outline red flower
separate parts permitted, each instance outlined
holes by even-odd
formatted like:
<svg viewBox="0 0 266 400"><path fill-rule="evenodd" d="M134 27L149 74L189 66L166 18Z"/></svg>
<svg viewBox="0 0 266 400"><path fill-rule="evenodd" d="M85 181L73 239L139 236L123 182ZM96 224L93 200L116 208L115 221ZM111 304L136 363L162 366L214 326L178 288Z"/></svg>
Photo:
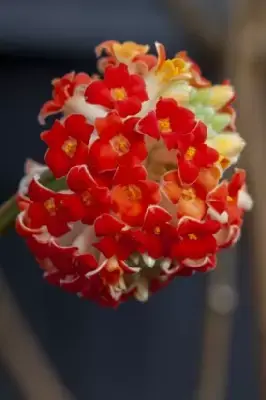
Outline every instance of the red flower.
<svg viewBox="0 0 266 400"><path fill-rule="evenodd" d="M95 181L98 185L98 186L102 186L110 188L112 187L113 178L115 174L115 170L111 170L102 172L98 172L96 168L92 165L91 166L90 158L89 161L89 169L92 176Z"/></svg>
<svg viewBox="0 0 266 400"><path fill-rule="evenodd" d="M179 222L177 229L179 237L179 241L172 246L172 256L177 259L182 261L182 264L191 267L202 267L209 261L209 257L213 255L217 252L218 248L214 234L218 232L220 228L220 223L212 220L204 221L203 222L184 217Z"/></svg>
<svg viewBox="0 0 266 400"><path fill-rule="evenodd" d="M61 279L71 275L72 277L83 276L89 271L94 268L98 265L94 257L90 254L86 254L87 264L91 266L85 270L79 267L78 263L73 261L78 258L77 256L78 248L75 246L62 246L57 243L52 239L48 237L44 238L36 236L33 236L27 239L27 243L29 247L42 267L46 274L52 274L57 273L58 277L60 276Z"/></svg>
<svg viewBox="0 0 266 400"><path fill-rule="evenodd" d="M113 259L115 260L109 260L105 261L102 268L100 272L100 276L106 286L107 285L113 286L118 284L123 274L123 263L119 260Z"/></svg>
<svg viewBox="0 0 266 400"><path fill-rule="evenodd" d="M114 298L111 293L110 286L106 285L104 281L99 274L97 274L88 279L86 285L84 285L82 289L79 293L80 297L86 299L96 302L102 306L105 306L115 308L122 302L122 294L121 292Z"/></svg>
<svg viewBox="0 0 266 400"><path fill-rule="evenodd" d="M237 170L233 176L230 182L224 181L208 194L207 199L207 203L210 209L210 214L213 219L218 219L223 223L227 223L230 225L239 225L242 223L242 219L244 211L250 208L251 204L251 200L245 189L246 182L246 174L244 170Z"/></svg>
<svg viewBox="0 0 266 400"><path fill-rule="evenodd" d="M140 119L137 125L137 129L140 133L145 134L155 139L163 139L168 149L168 150L177 149L184 140L186 143L190 133L192 132L196 125L195 116L193 112L184 107L180 107L174 99L162 98L157 102L156 111L150 111L147 115Z"/></svg>
<svg viewBox="0 0 266 400"><path fill-rule="evenodd" d="M79 208L83 210L82 215L82 223L91 225L100 214L110 211L110 195L109 190L105 187L99 186L95 181L91 175L88 169L85 165L81 166L77 166L72 168L69 173L67 177L67 182L69 189L76 193L80 199L80 204Z"/></svg>
<svg viewBox="0 0 266 400"><path fill-rule="evenodd" d="M124 262L114 257L107 259L105 259L101 265L91 269L86 275L87 281L83 286L80 292L82 296L96 301L102 303L103 300L108 305L114 306L121 302L123 294L125 293L125 284L123 278L124 274L132 274L138 272L140 268L131 268ZM78 257L78 263L83 264L86 260L86 255Z"/></svg>
<svg viewBox="0 0 266 400"><path fill-rule="evenodd" d="M203 78L199 67L184 53L179 53L175 59L168 60L163 44L156 43L157 56L147 54L150 46L127 42L106 41L96 48L97 57L105 51L107 57L100 60L100 68L104 69L104 78L71 73L53 81L53 98L45 104L40 113L41 120L53 113L62 112L62 119L55 122L51 129L41 134L41 138L47 145L45 160L48 167L39 168L36 175L26 176L26 186L19 189L16 198L20 213L16 222L16 230L25 240L40 266L47 281L83 298L92 300L102 305L115 307L132 297L145 302L151 293L167 285L177 276L187 276L215 268L217 253L220 249L234 244L239 239L244 212L251 208L252 201L246 190L245 172L238 169L230 181L221 181L222 175L230 160L234 163L237 157L222 156L215 149L208 147L207 128L186 105L182 106L175 99L175 94L167 89L167 81L172 78L183 81L191 88L207 88L211 86L210 82ZM225 93L227 104L217 101L215 86L210 100L216 104L217 113L231 115L231 120L225 130L234 130L235 114L231 106L234 99L231 87ZM38 177L45 168L50 170L65 185L58 193L41 185ZM170 98L159 97L168 91Z"/></svg>
<svg viewBox="0 0 266 400"><path fill-rule="evenodd" d="M39 119L41 123L44 123L45 118L50 115L58 113L62 111L65 104L68 99L73 96L75 92L78 88L82 88L88 85L92 80L89 75L85 73L81 73L75 74L75 71L70 73L66 74L61 78L57 78L52 81L53 89L53 99L46 102L41 109L39 115Z"/></svg>
<svg viewBox="0 0 266 400"><path fill-rule="evenodd" d="M181 263L179 268L176 272L176 276L182 276L184 277L193 275L196 272L204 273L209 271L215 269L217 263L217 259L216 255L211 255L193 264L192 260L189 260L189 266L186 265Z"/></svg>
<svg viewBox="0 0 266 400"><path fill-rule="evenodd" d="M78 248L72 246L66 247L62 247L54 242L50 242L48 251L45 259L38 260L41 266L45 271L44 277L51 283L60 287L69 292L76 293L80 293L84 287L86 287L88 280L87 276L92 270L96 270L98 264L94 256L88 253L82 255L78 255ZM81 258L87 262L79 262Z"/></svg>
<svg viewBox="0 0 266 400"><path fill-rule="evenodd" d="M73 261L74 253L78 250L76 246L63 247L59 245L54 241L51 241L49 244L50 249L49 250L47 256L49 256L49 259L58 272L60 273L62 278L67 276L70 275L75 276L77 275L74 266Z"/></svg>
<svg viewBox="0 0 266 400"><path fill-rule="evenodd" d="M161 134L159 130L158 123L156 116L156 114L154 111L150 111L147 115L142 118L139 119L136 125L136 130L141 134L150 136L151 138L159 140L161 136Z"/></svg>
<svg viewBox="0 0 266 400"><path fill-rule="evenodd" d="M111 215L107 214L102 214L104 215L99 216L95 222L94 227L96 236L114 236L120 233L121 231L126 225L122 222L118 220Z"/></svg>
<svg viewBox="0 0 266 400"><path fill-rule="evenodd" d="M90 84L86 90L85 95L87 101L92 104L98 104L110 109L116 109L121 117L125 117L136 114L141 110L142 102L148 100L148 96L147 94L144 80L139 76L134 74L130 74L126 65L124 64L119 64L118 66L106 68L103 81L95 81Z"/></svg>
<svg viewBox="0 0 266 400"><path fill-rule="evenodd" d="M27 212L26 212L31 202L29 201L25 210L19 213L19 214L16 220L16 224L15 226L16 232L27 240L33 235L41 235L43 232L43 227L33 228L31 222L28 217Z"/></svg>
<svg viewBox="0 0 266 400"><path fill-rule="evenodd" d="M200 220L206 215L207 208L206 201L207 190L202 183L196 181L192 185L188 186L183 186L179 176L179 170L174 170L176 171L171 171L165 174L163 178L162 188L168 199L173 203L177 205L177 214L178 218L185 216Z"/></svg>
<svg viewBox="0 0 266 400"><path fill-rule="evenodd" d="M199 121L191 133L184 138L184 140L180 141L178 146L179 152L178 159L179 175L181 182L185 184L191 184L196 181L199 175L201 168L207 168L213 166L215 162L217 162L219 158L219 154L214 148L208 147L205 143L207 136L207 127L203 123Z"/></svg>
<svg viewBox="0 0 266 400"><path fill-rule="evenodd" d="M228 220L227 208L228 188L228 183L227 181L223 181L218 185L213 189L213 190L209 192L207 196L206 201L208 208L208 213L212 219L218 220L222 223L226 223Z"/></svg>
<svg viewBox="0 0 266 400"><path fill-rule="evenodd" d="M135 269L136 268L131 268L124 262L114 257L112 257L104 262L102 266L102 268L100 272L100 275L106 285L108 285L113 286L118 284L121 277L126 273L132 274L139 270L139 268Z"/></svg>
<svg viewBox="0 0 266 400"><path fill-rule="evenodd" d="M118 165L133 165L144 160L147 156L147 152L143 136L134 130L138 118L130 118L123 122L117 114L112 112L105 118L100 118L95 121L95 126L100 138L94 142L90 148L89 157L90 163L98 172L111 170L115 169Z"/></svg>
<svg viewBox="0 0 266 400"><path fill-rule="evenodd" d="M59 178L66 175L72 166L83 164L87 162L88 158L88 145L92 131L94 129L92 125L88 124L86 118L81 115L70 115L64 122L64 124L57 120L54 124L51 130L46 131L41 134L41 138L49 147L45 155L45 161L46 163L52 171L56 178Z"/></svg>
<svg viewBox="0 0 266 400"><path fill-rule="evenodd" d="M112 216L107 214L103 214L97 218L94 225L95 233L97 237L103 237L98 241L92 245L96 248L108 259L114 256L121 260L127 260L137 249L137 244L134 238L132 231L127 229L123 229L126 225Z"/></svg>
<svg viewBox="0 0 266 400"><path fill-rule="evenodd" d="M172 243L177 237L176 228L170 224L172 217L169 213L162 208L157 206L149 207L145 216L144 223L141 230L137 230L134 234L134 238L137 240L140 245L139 251L143 253L147 252L150 257L156 259L169 256L169 250Z"/></svg>
<svg viewBox="0 0 266 400"><path fill-rule="evenodd" d="M182 143L183 139L193 130L196 124L195 117L192 111L191 111L186 108L178 106L177 102L173 99L165 99L158 100L156 107L156 116L158 121L158 125L160 134L169 150L179 147L180 142Z"/></svg>
<svg viewBox="0 0 266 400"><path fill-rule="evenodd" d="M241 220L241 224L235 224L231 225L227 224L222 225L221 229L220 230L215 236L219 249L223 249L231 247L235 245L239 239L241 234L241 230L242 222Z"/></svg>
<svg viewBox="0 0 266 400"><path fill-rule="evenodd" d="M122 221L133 226L142 225L148 205L157 204L160 200L160 196L159 185L152 181L146 180L147 176L147 173L144 167L138 166L129 168L125 167L119 167L114 177L114 186L112 190L111 195L113 206L113 210L121 217Z"/></svg>
<svg viewBox="0 0 266 400"><path fill-rule="evenodd" d="M228 217L229 215L228 223L232 225L235 224L240 226L242 222L243 212L246 210L250 209L250 202L251 200L245 189L246 183L246 172L240 169L236 171L228 185L227 207ZM240 197L242 193L248 197L245 200Z"/></svg>
<svg viewBox="0 0 266 400"><path fill-rule="evenodd" d="M246 190L246 182L245 184L246 174L244 170L236 170L230 182L224 181L211 192L209 194L207 198L207 203L209 208L208 212L211 218L220 221L222 224L220 231L216 234L216 238L219 248L225 248L233 246L238 240L240 236L242 223L243 223L243 217L244 211L250 210L252 206L252 200Z"/></svg>
<svg viewBox="0 0 266 400"><path fill-rule="evenodd" d="M29 195L31 202L27 210L27 214L31 229L37 229L46 226L49 233L54 236L61 236L70 230L68 223L80 220L83 215L83 210L80 206L80 200L75 194L65 194L53 192L53 191L44 187L34 179L29 186Z"/></svg>
<svg viewBox="0 0 266 400"><path fill-rule="evenodd" d="M202 74L201 70L197 64L190 58L189 57L185 51L180 51L182 52L177 53L176 57L180 57L181 58L185 61L190 63L191 64L190 69L192 76L190 80L190 84L195 87L198 88L210 87L212 83L202 76Z"/></svg>
<svg viewBox="0 0 266 400"><path fill-rule="evenodd" d="M88 253L84 253L86 254L76 254L74 258L73 264L76 272L81 276L85 276L87 277L97 273L97 272L99 265L95 258L92 254Z"/></svg>

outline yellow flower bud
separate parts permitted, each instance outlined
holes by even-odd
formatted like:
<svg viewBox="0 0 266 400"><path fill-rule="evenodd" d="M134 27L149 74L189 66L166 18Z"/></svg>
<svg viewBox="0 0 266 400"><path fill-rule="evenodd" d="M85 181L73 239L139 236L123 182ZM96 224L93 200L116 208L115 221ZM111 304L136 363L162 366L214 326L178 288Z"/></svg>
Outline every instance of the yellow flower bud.
<svg viewBox="0 0 266 400"><path fill-rule="evenodd" d="M190 75L188 71L188 65L183 59L179 58L175 58L173 59L167 59L162 65L158 71L158 73L160 76L162 81L164 82L168 82L172 80L173 79L185 78L189 78L191 76Z"/></svg>
<svg viewBox="0 0 266 400"><path fill-rule="evenodd" d="M131 60L136 56L142 54L146 54L149 50L149 46L147 45L140 45L134 42L128 41L123 43L115 42L113 45L113 51L117 59L121 62L125 60Z"/></svg>
<svg viewBox="0 0 266 400"><path fill-rule="evenodd" d="M233 158L238 157L241 152L245 146L245 142L238 133L231 133L227 132L229 133L219 134L212 138L207 140L207 144L211 147L217 150L222 156L227 158L229 159Z"/></svg>
<svg viewBox="0 0 266 400"><path fill-rule="evenodd" d="M208 89L209 93L209 99L208 104L218 110L224 107L232 98L234 94L234 91L232 86L228 85L216 85Z"/></svg>

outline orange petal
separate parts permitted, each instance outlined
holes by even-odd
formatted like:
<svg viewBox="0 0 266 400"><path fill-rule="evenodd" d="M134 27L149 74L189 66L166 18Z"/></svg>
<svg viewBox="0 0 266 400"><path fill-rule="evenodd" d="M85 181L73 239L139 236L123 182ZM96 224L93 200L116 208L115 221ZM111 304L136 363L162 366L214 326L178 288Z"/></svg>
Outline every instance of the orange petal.
<svg viewBox="0 0 266 400"><path fill-rule="evenodd" d="M126 187L118 185L112 191L112 200L114 204L115 202L116 208L120 214L126 214L129 216L135 216L139 215L142 210L141 199L140 197L139 201L134 201L130 199ZM133 190L136 190L136 195L142 196L142 194L138 188L138 187L132 185ZM130 190L130 186L129 184L129 188Z"/></svg>
<svg viewBox="0 0 266 400"><path fill-rule="evenodd" d="M153 55L149 54L140 54L136 56L133 61L136 63L142 63L150 70L154 67L156 66L157 62L157 57Z"/></svg>
<svg viewBox="0 0 266 400"><path fill-rule="evenodd" d="M221 173L219 168L215 166L212 166L214 167L203 169L200 170L199 176L197 180L197 184L199 184L203 186L207 191L208 192L215 188L217 185L221 176Z"/></svg>
<svg viewBox="0 0 266 400"><path fill-rule="evenodd" d="M186 216L194 218L198 220L201 220L204 216L206 212L206 203L202 200L198 198L196 198L192 200L185 200L181 197L178 203L178 217Z"/></svg>
<svg viewBox="0 0 266 400"><path fill-rule="evenodd" d="M163 190L168 198L175 204L179 201L182 189L179 186L176 182L175 182L168 181L163 183Z"/></svg>
<svg viewBox="0 0 266 400"><path fill-rule="evenodd" d="M113 46L114 44L118 44L120 43L114 40L109 40L101 43L97 46L96 45L95 52L97 57L100 57L104 50L107 54L111 55L114 55Z"/></svg>

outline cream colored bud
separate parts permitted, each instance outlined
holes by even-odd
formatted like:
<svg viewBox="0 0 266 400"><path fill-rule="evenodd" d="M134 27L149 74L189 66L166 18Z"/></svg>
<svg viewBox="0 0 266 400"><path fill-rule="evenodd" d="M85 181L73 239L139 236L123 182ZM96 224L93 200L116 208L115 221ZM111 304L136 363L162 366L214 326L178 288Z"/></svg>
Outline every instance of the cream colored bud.
<svg viewBox="0 0 266 400"><path fill-rule="evenodd" d="M211 139L207 140L207 144L211 147L215 149L223 156L230 159L239 156L239 155L245 146L245 142L238 133L225 133L223 134L219 134Z"/></svg>
<svg viewBox="0 0 266 400"><path fill-rule="evenodd" d="M213 107L218 110L224 107L232 98L234 94L234 91L232 86L228 85L215 85L209 89L209 95L210 95L208 103Z"/></svg>

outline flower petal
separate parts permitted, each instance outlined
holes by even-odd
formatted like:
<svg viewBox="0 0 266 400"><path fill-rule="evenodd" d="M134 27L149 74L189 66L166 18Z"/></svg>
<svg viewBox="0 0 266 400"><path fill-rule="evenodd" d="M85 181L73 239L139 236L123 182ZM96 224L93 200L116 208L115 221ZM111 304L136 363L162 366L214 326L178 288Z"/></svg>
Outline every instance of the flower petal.
<svg viewBox="0 0 266 400"><path fill-rule="evenodd" d="M128 116L135 115L140 112L142 106L141 102L137 96L132 96L125 100L121 101L116 101L115 104L115 108L119 114L122 118L126 118Z"/></svg>
<svg viewBox="0 0 266 400"><path fill-rule="evenodd" d="M71 166L70 160L69 159L66 154L60 151L55 150L51 149L48 149L45 154L44 158L45 162L53 173L56 178L60 178L67 175L68 172Z"/></svg>
<svg viewBox="0 0 266 400"><path fill-rule="evenodd" d="M89 124L87 120L84 115L73 114L68 117L64 122L64 123L68 136L75 138L87 144L89 143L90 137L94 129L93 125Z"/></svg>
<svg viewBox="0 0 266 400"><path fill-rule="evenodd" d="M190 185L194 183L198 177L199 173L199 167L198 167L193 163L182 158L180 158L178 164L178 171L179 179L182 184L185 184Z"/></svg>
<svg viewBox="0 0 266 400"><path fill-rule="evenodd" d="M147 177L147 172L144 166L134 166L129 168L125 166L120 166L117 170L113 180L114 185L115 184L120 184L122 185L133 184L140 181L141 180L145 180Z"/></svg>
<svg viewBox="0 0 266 400"><path fill-rule="evenodd" d="M158 226L159 227L172 220L172 216L165 210L162 208L158 206L150 206L147 211L144 222L143 227L144 230L151 231L153 232L154 228Z"/></svg>
<svg viewBox="0 0 266 400"><path fill-rule="evenodd" d="M207 209L205 201L197 197L190 200L186 200L181 197L178 203L178 209L177 213L179 218L185 216L193 218L200 220L206 215L206 211Z"/></svg>
<svg viewBox="0 0 266 400"><path fill-rule="evenodd" d="M96 236L105 236L114 235L120 232L125 225L125 224L119 221L115 218L112 216L108 214L103 214L95 220L94 227Z"/></svg>
<svg viewBox="0 0 266 400"><path fill-rule="evenodd" d="M159 139L160 137L160 133L157 120L156 115L154 111L150 111L146 116L139 120L136 127L137 131L142 134L147 135L155 139Z"/></svg>
<svg viewBox="0 0 266 400"><path fill-rule="evenodd" d="M117 243L115 239L112 237L106 236L102 238L98 241L99 242L93 243L93 247L94 247L100 251L106 258L110 258L114 256L116 254L117 248Z"/></svg>
<svg viewBox="0 0 266 400"><path fill-rule="evenodd" d="M98 104L110 109L113 108L113 100L110 93L108 88L106 87L105 83L99 80L100 81L93 81L87 88L85 92L85 97L87 102L93 104Z"/></svg>
<svg viewBox="0 0 266 400"><path fill-rule="evenodd" d="M230 159L239 156L239 155L245 146L245 142L238 133L231 133L227 132L229 133L220 134L212 138L207 140L207 145L215 149L216 150L223 156Z"/></svg>
<svg viewBox="0 0 266 400"><path fill-rule="evenodd" d="M87 166L85 165L79 165L81 166L76 166L72 167L68 174L67 179L67 183L69 188L74 192L82 192L89 188L93 188L97 186L97 185L92 176Z"/></svg>

